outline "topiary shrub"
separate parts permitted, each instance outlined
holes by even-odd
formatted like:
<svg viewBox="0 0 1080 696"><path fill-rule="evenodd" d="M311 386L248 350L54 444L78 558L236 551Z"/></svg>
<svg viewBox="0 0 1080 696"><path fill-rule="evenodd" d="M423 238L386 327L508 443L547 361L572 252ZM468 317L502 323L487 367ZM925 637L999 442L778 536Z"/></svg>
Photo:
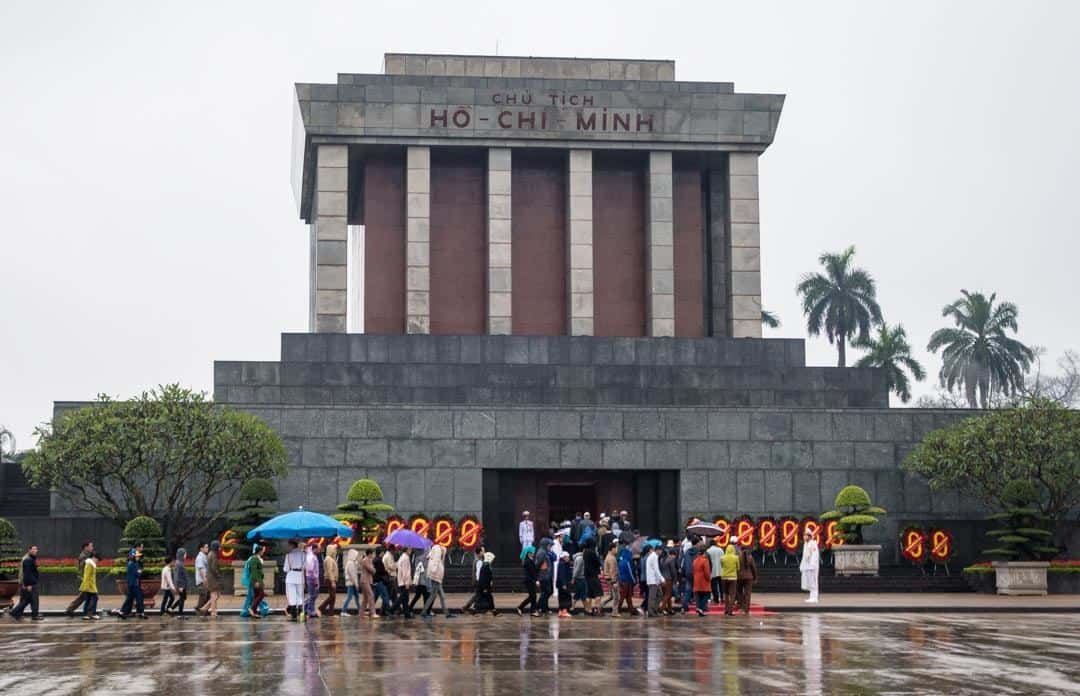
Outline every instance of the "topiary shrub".
<svg viewBox="0 0 1080 696"><path fill-rule="evenodd" d="M277 515L277 510L267 505L278 500L276 489L270 480L262 478L253 478L244 483L238 496L240 504L236 511L229 515L231 535L234 541L223 545L225 549L235 550L237 560L244 560L250 556L252 542L247 539L248 532ZM267 555L272 555L274 548L272 542L261 542L268 546Z"/></svg>
<svg viewBox="0 0 1080 696"><path fill-rule="evenodd" d="M19 564L21 563L22 547L16 527L7 518L0 518L0 580L10 580L18 578Z"/></svg>
<svg viewBox="0 0 1080 696"><path fill-rule="evenodd" d="M837 525L840 530L839 536L844 542L858 545L863 543L862 528L879 522L878 517L887 513L885 509L873 505L868 493L861 487L854 485L848 485L841 489L834 501L834 509L824 513L819 517L822 522L837 520Z"/></svg>
<svg viewBox="0 0 1080 696"><path fill-rule="evenodd" d="M363 536L373 533L385 521L385 513L394 512L393 506L383 502L383 494L378 483L370 479L359 479L352 484L347 493L345 502L337 506L338 512L333 518L354 526Z"/></svg>
<svg viewBox="0 0 1080 696"><path fill-rule="evenodd" d="M124 527L121 539L121 546L118 550L118 556L114 563L113 574L122 575L126 573L127 557L130 549L143 544L142 561L144 566L143 579L159 573L164 563L166 550L162 527L155 519L145 516L137 516L128 522Z"/></svg>
<svg viewBox="0 0 1080 696"><path fill-rule="evenodd" d="M1046 528L1049 518L1038 510L1039 492L1034 483L1024 480L1013 480L1003 487L1002 501L1007 509L986 519L1000 523L1000 528L986 533L997 542L998 546L984 551L984 555L995 556L1007 561L1035 561L1047 559L1057 554L1059 550L1050 544L1053 534Z"/></svg>

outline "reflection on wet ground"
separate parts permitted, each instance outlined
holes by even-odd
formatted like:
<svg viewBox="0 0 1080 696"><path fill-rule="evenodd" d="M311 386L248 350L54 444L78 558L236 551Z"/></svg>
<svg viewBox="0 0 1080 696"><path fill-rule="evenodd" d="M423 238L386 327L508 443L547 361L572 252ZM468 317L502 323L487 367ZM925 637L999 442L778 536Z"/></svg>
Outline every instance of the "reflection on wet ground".
<svg viewBox="0 0 1080 696"><path fill-rule="evenodd" d="M791 615L743 618L585 619L454 618L450 621L327 619L295 625L278 619L253 622L240 619L82 622L55 618L42 623L0 624L0 694L97 694L293 694L350 693L451 695L456 694L600 693L733 694L866 692L871 693L1080 693L1080 620L1074 615Z"/></svg>

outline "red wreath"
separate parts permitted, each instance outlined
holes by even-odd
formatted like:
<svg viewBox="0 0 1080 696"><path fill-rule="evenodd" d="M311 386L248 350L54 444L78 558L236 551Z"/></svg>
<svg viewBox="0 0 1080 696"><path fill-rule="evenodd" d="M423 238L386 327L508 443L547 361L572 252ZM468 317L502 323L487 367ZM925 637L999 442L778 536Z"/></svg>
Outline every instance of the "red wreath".
<svg viewBox="0 0 1080 696"><path fill-rule="evenodd" d="M903 529L900 536L901 553L904 558L915 565L920 565L925 561L927 553L927 544L928 536L922 528L912 525Z"/></svg>
<svg viewBox="0 0 1080 696"><path fill-rule="evenodd" d="M458 544L459 547L466 550L472 550L479 546L482 533L483 527L479 520L474 516L470 515L466 515L459 520L457 528Z"/></svg>
<svg viewBox="0 0 1080 696"><path fill-rule="evenodd" d="M759 519L757 526L757 536L759 545L762 550L770 553L775 551L779 544L779 528L776 520L770 517L766 517Z"/></svg>
<svg viewBox="0 0 1080 696"><path fill-rule="evenodd" d="M842 546L845 542L842 536L842 532L838 520L830 520L825 523L823 533L823 546L826 550L838 546Z"/></svg>
<svg viewBox="0 0 1080 696"><path fill-rule="evenodd" d="M721 533L714 538L714 543L718 546L725 547L730 543L731 535L731 524L724 516L718 516L714 518L714 524L721 529Z"/></svg>
<svg viewBox="0 0 1080 696"><path fill-rule="evenodd" d="M929 536L930 544L930 555L934 562L940 564L946 564L951 557L953 552L953 535L950 531L942 529L933 529Z"/></svg>
<svg viewBox="0 0 1080 696"><path fill-rule="evenodd" d="M431 521L427 516L419 514L414 514L408 519L407 528L425 538L431 539Z"/></svg>
<svg viewBox="0 0 1080 696"><path fill-rule="evenodd" d="M780 534L780 544L783 549L790 553L795 553L801 544L800 534L801 530L801 526L800 521L793 517L787 516L781 519L779 524Z"/></svg>
<svg viewBox="0 0 1080 696"><path fill-rule="evenodd" d="M748 516L742 516L733 523L734 538L740 548L748 549L753 547L756 539L756 533L757 529L752 519Z"/></svg>
<svg viewBox="0 0 1080 696"><path fill-rule="evenodd" d="M802 519L800 523L800 527L801 539L805 539L808 532L812 532L820 547L823 546L822 524L815 518L809 516Z"/></svg>
<svg viewBox="0 0 1080 696"><path fill-rule="evenodd" d="M452 545L454 539L455 525L453 519L446 515L441 515L434 518L431 522L432 538L435 544L448 548Z"/></svg>
<svg viewBox="0 0 1080 696"><path fill-rule="evenodd" d="M407 528L407 523L405 519L398 515L391 515L386 520L385 524L382 529L383 531L382 541L385 542L386 538L399 529Z"/></svg>

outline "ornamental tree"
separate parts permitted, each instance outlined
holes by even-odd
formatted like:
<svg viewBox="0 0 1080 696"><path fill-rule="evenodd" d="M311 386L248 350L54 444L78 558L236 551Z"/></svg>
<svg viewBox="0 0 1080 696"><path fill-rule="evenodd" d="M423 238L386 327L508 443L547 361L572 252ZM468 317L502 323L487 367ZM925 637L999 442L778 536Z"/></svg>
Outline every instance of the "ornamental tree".
<svg viewBox="0 0 1080 696"><path fill-rule="evenodd" d="M151 516L162 522L164 535L174 547L215 527L236 506L240 485L254 477L283 476L288 460L282 441L267 424L255 416L212 404L205 396L174 384L146 392L133 400L115 401L102 394L94 404L58 415L49 427L37 429L38 445L21 463L30 485L50 488L80 510L93 512L121 524L137 516Z"/></svg>
<svg viewBox="0 0 1080 696"><path fill-rule="evenodd" d="M385 520L385 513L394 512L394 507L387 503L383 502L383 494L378 483L370 479L359 479L352 484L346 496L346 501L336 507L340 512L332 517L348 524L356 523L356 528L363 537L374 532Z"/></svg>
<svg viewBox="0 0 1080 696"><path fill-rule="evenodd" d="M0 518L0 579L13 579L18 576L22 553L22 548L16 527L7 518Z"/></svg>
<svg viewBox="0 0 1080 696"><path fill-rule="evenodd" d="M985 555L1000 557L1008 561L1036 561L1055 556L1059 549L1049 544L1053 534L1045 528L1048 518L1035 507L1039 496L1038 488L1029 481L1016 480L1006 484L1002 496L1006 508L1003 512L992 515L987 519L999 522L1000 528L987 532L987 536L993 537L999 546L983 551Z"/></svg>
<svg viewBox="0 0 1080 696"><path fill-rule="evenodd" d="M996 411L967 419L950 427L932 432L906 458L902 467L925 477L933 490L957 489L964 495L976 498L993 510L1011 507L1011 498L1006 495L1006 487L1011 481L1030 481L1036 488L1035 507L1061 533L1069 516L1080 507L1080 413L1044 399L1035 399L1016 409Z"/></svg>
<svg viewBox="0 0 1080 696"><path fill-rule="evenodd" d="M278 494L272 482L264 478L253 478L242 485L239 494L240 506L228 516L231 523L230 529L232 541L226 544L224 548L237 551L237 560L244 560L250 556L251 543L247 538L248 533L277 514L277 510L266 504L278 501ZM269 553L273 548L267 548Z"/></svg>
<svg viewBox="0 0 1080 696"><path fill-rule="evenodd" d="M841 489L834 502L834 510L823 513L820 517L821 522L836 520L841 532L837 535L847 543L856 544L863 544L862 528L878 523L878 516L886 514L886 510L873 505L869 496L865 489L855 485L848 485Z"/></svg>
<svg viewBox="0 0 1080 696"><path fill-rule="evenodd" d="M166 553L162 527L156 520L147 516L137 516L129 521L124 527L121 539L121 545L118 549L118 556L115 561L112 573L116 575L123 575L126 571L127 556L130 550L142 543L142 561L144 565L144 578L160 573L160 569L164 564Z"/></svg>

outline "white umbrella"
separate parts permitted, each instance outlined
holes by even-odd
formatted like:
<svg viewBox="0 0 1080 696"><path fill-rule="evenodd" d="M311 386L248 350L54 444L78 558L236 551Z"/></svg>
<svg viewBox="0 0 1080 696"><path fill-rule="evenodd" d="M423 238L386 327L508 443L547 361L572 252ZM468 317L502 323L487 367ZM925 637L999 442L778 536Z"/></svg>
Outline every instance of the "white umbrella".
<svg viewBox="0 0 1080 696"><path fill-rule="evenodd" d="M715 524L701 521L697 521L687 526L686 531L690 533L705 537L712 537L719 536L724 532Z"/></svg>

